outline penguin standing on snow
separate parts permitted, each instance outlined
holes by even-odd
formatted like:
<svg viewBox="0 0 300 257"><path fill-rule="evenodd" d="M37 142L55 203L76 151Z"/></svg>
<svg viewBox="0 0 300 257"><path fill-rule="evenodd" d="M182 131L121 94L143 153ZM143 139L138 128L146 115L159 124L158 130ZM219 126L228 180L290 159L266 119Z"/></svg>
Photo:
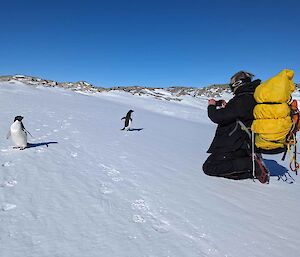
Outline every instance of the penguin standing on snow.
<svg viewBox="0 0 300 257"><path fill-rule="evenodd" d="M127 114L126 113L126 117L124 117L120 120L126 119L125 120L124 128L120 130L126 130L126 131L130 130L130 126L132 121L131 115L133 111L134 112L133 110L129 110Z"/></svg>
<svg viewBox="0 0 300 257"><path fill-rule="evenodd" d="M23 117L21 116L16 116L13 123L10 128L10 130L7 136L7 140L11 135L12 140L15 145L14 148L19 148L17 149L24 150L27 146L27 132L30 134L25 128L22 122Z"/></svg>

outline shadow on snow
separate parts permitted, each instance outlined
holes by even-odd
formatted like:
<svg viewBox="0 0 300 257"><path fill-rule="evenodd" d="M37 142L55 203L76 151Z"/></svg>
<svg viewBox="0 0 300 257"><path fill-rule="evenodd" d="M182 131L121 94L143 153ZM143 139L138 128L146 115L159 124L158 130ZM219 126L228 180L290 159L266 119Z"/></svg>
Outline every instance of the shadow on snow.
<svg viewBox="0 0 300 257"><path fill-rule="evenodd" d="M144 129L142 128L133 128L131 129L127 130L129 131L140 131Z"/></svg>
<svg viewBox="0 0 300 257"><path fill-rule="evenodd" d="M289 170L285 167L279 164L275 161L274 160L270 160L264 159L264 161L270 172L270 176L281 176L285 175L288 171Z"/></svg>
<svg viewBox="0 0 300 257"><path fill-rule="evenodd" d="M43 146L47 146L48 148L48 145L52 144L56 144L59 142L42 142L40 143L28 143L26 148L31 148Z"/></svg>
<svg viewBox="0 0 300 257"><path fill-rule="evenodd" d="M126 128L124 128L120 130L128 131L140 131L144 129L145 128L131 128L127 130L124 129Z"/></svg>
<svg viewBox="0 0 300 257"><path fill-rule="evenodd" d="M266 165L270 172L270 176L277 176L279 181L280 180L281 180L290 184L291 184L295 181L293 177L290 175L289 170L285 167L279 164L275 161L274 160L270 160L264 159L264 161Z"/></svg>

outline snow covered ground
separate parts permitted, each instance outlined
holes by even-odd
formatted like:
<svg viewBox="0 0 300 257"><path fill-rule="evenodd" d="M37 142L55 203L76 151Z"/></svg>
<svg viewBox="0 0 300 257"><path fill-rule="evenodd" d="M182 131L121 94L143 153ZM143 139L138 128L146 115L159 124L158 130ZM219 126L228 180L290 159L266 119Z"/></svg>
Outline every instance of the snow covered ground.
<svg viewBox="0 0 300 257"><path fill-rule="evenodd" d="M205 176L200 168L207 157L206 151L214 135L215 127L206 117L206 100L185 99L179 103L158 100L148 97L141 97L119 92L113 92L94 95L87 95L56 88L31 87L18 83L0 83L0 134L2 138L0 142L0 257L145 257L199 257L203 256L250 257L256 256L293 257L299 256L300 246L299 200L300 196L299 178L293 174L294 182L288 183L273 177L267 186L251 180L233 181ZM5 139L10 125L16 115L24 115L24 124L34 137L29 136L30 148L21 151L12 149L12 142ZM274 175L282 172L289 163L280 161L281 156L264 156ZM134 109L132 128L137 130L126 132L120 130L123 126L121 119L129 109Z"/></svg>

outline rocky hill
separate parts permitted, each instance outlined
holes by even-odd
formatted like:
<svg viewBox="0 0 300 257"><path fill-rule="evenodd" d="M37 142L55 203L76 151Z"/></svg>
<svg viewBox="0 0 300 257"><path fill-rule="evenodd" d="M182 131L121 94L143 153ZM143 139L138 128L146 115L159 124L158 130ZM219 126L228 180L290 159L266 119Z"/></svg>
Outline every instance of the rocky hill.
<svg viewBox="0 0 300 257"><path fill-rule="evenodd" d="M156 88L136 86L118 87L107 88L95 86L85 81L71 82L57 82L52 80L48 80L36 77L23 75L15 75L13 76L0 76L0 82L11 82L9 83L21 82L28 85L35 86L55 87L59 87L68 89L76 91L87 92L85 93L107 92L115 90L121 91L128 92L134 95L149 95L159 99L171 100L180 101L180 97L184 96L201 97L220 97L222 92L230 92L227 84L219 85L211 85L207 87L202 88L188 87L180 87Z"/></svg>
<svg viewBox="0 0 300 257"><path fill-rule="evenodd" d="M122 91L130 93L134 95L147 96L151 96L158 99L172 101L181 101L183 96L191 96L197 98L197 97L216 98L222 97L223 93L231 93L228 84L216 84L201 88L189 87L180 87L156 88L136 86L118 87L107 88L95 86L85 81L71 82L57 82L52 80L48 80L36 77L23 75L16 75L12 76L0 76L0 82L11 82L9 83L21 82L28 85L34 86L57 87L69 89L74 91L78 91L87 93L91 93L115 91ZM297 87L298 91L300 86L298 83Z"/></svg>

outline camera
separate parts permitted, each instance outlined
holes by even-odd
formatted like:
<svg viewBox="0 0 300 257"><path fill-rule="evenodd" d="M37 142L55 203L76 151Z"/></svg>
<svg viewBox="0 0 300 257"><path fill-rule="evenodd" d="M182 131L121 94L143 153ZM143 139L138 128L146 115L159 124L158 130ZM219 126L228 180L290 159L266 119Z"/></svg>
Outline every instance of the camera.
<svg viewBox="0 0 300 257"><path fill-rule="evenodd" d="M216 101L215 105L218 107L221 107L223 105L224 101L225 100L220 100Z"/></svg>

